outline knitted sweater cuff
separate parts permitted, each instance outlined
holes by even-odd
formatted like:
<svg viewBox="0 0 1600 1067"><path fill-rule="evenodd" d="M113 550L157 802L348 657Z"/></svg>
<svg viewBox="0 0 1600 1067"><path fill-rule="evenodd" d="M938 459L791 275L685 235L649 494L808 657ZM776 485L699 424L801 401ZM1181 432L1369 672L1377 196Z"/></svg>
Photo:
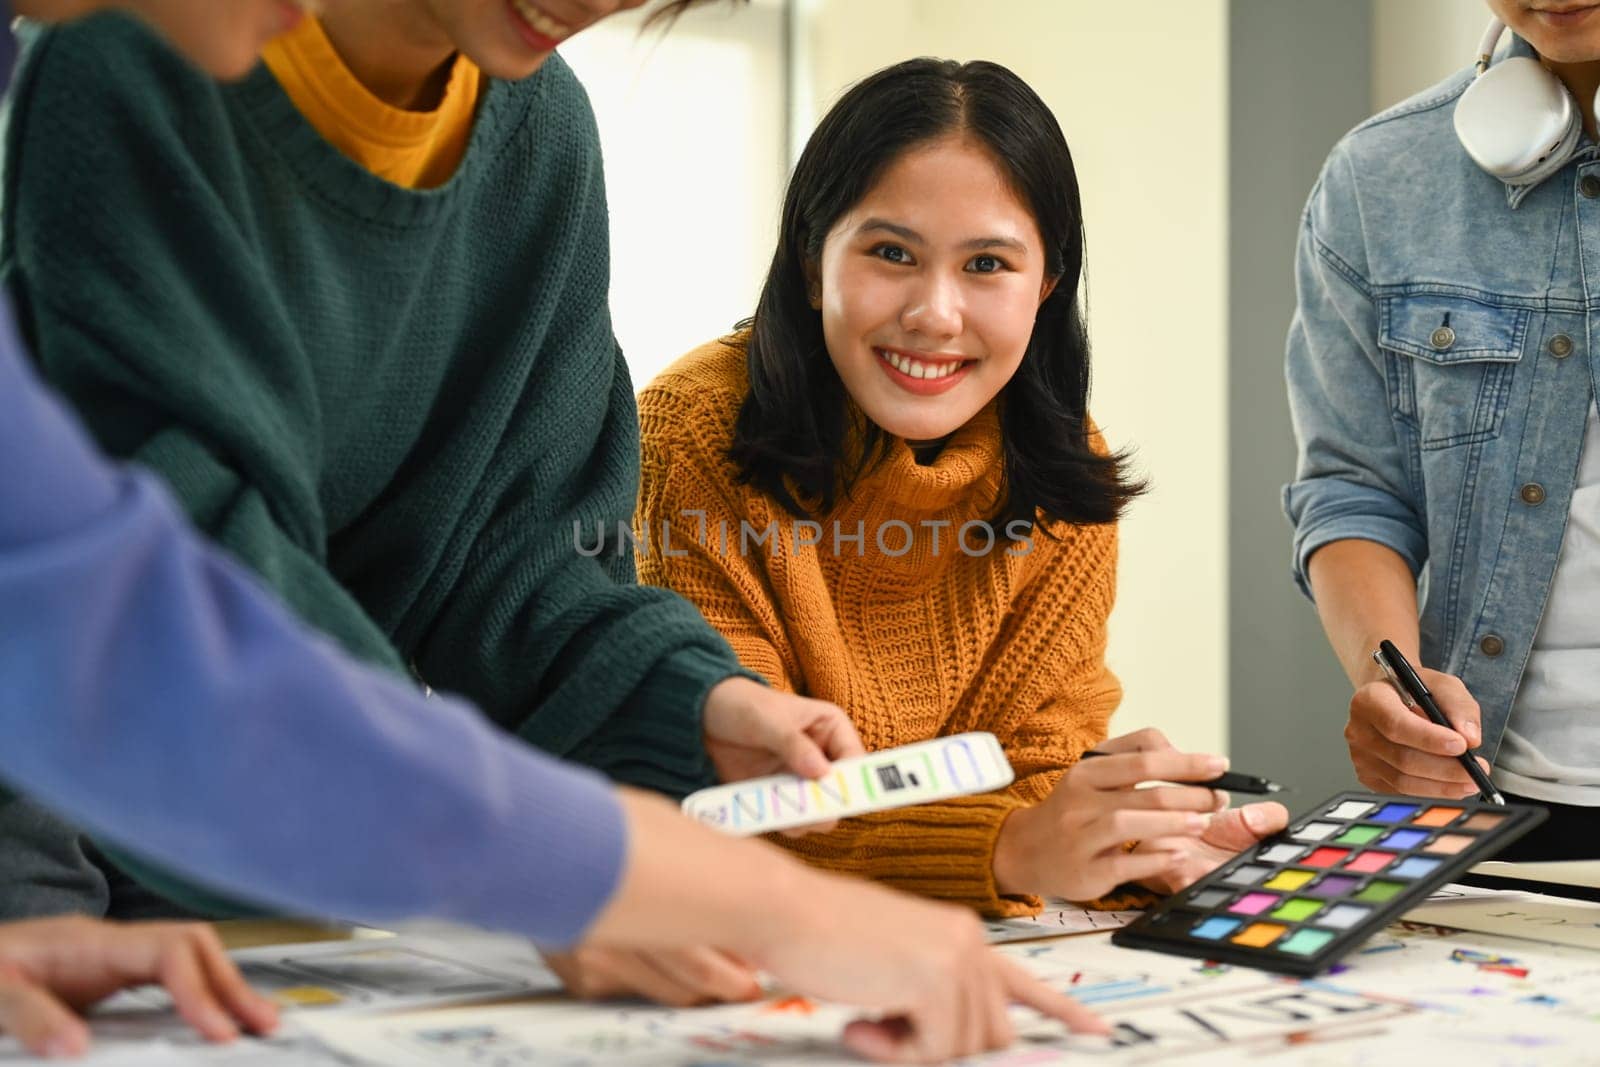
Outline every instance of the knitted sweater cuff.
<svg viewBox="0 0 1600 1067"><path fill-rule="evenodd" d="M620 782L660 792L675 798L716 783L716 776L705 747L703 712L706 697L712 687L731 676L750 676L730 653L696 646L683 648L666 655L649 671L620 710L597 733L570 757L601 770Z"/></svg>

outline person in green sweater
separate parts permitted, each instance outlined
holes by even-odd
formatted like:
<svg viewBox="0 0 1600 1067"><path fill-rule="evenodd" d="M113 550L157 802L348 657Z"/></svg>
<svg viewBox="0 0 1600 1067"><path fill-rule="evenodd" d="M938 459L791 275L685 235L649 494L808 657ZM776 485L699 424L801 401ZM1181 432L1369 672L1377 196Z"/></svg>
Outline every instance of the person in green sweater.
<svg viewBox="0 0 1600 1067"><path fill-rule="evenodd" d="M562 4L565 23L519 0L338 0L314 26L332 50L293 81L303 49L219 87L136 23L114 16L31 34L17 77L8 129L0 265L45 376L74 402L103 447L163 474L198 525L263 577L298 613L361 657L470 698L500 725L549 752L590 765L623 782L678 796L705 784L787 768L813 773L861 748L849 719L834 705L774 692L749 677L718 633L681 597L636 583L630 542L578 545L576 530L627 529L638 489L638 431L632 387L609 321L607 217L597 134L585 94L553 45L628 0ZM48 813L18 798L0 810L0 917L72 910L130 916L186 910L210 916L229 907L127 856L108 856ZM471 124L450 174L432 188L408 187L373 173L359 150L378 127L451 111ZM701 958L658 982L662 966L607 959L568 975L584 990L753 992L753 980L729 961ZM296 95L310 89L347 93L355 128L331 129Z"/></svg>

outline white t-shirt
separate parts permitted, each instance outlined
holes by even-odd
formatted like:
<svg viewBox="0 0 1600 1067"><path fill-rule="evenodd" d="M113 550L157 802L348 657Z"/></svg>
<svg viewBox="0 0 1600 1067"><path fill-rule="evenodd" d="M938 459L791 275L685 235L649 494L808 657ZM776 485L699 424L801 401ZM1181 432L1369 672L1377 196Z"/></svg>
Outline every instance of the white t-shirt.
<svg viewBox="0 0 1600 1067"><path fill-rule="evenodd" d="M1591 404L1575 490L1549 598L1512 709L1492 777L1502 790L1541 800L1570 805L1600 806L1600 414Z"/></svg>

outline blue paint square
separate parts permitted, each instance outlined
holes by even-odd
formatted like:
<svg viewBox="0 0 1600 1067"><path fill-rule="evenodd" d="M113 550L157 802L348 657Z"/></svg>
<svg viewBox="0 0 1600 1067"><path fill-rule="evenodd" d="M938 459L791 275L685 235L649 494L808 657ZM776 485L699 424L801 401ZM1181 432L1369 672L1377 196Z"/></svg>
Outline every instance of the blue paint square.
<svg viewBox="0 0 1600 1067"><path fill-rule="evenodd" d="M1190 932L1192 937L1214 940L1218 940L1230 933L1241 925L1241 920L1230 918L1212 917L1199 924Z"/></svg>
<svg viewBox="0 0 1600 1067"><path fill-rule="evenodd" d="M1385 872L1385 876L1393 876L1405 878L1418 878L1430 873L1444 861L1419 857L1411 857Z"/></svg>
<svg viewBox="0 0 1600 1067"><path fill-rule="evenodd" d="M1407 819L1418 810L1419 806L1414 804L1392 803L1386 805L1375 814L1366 817L1369 821L1389 823L1399 822Z"/></svg>
<svg viewBox="0 0 1600 1067"><path fill-rule="evenodd" d="M1381 843L1386 847L1398 850L1408 850L1419 844L1429 836L1429 831L1411 829L1400 829L1392 832L1385 837Z"/></svg>

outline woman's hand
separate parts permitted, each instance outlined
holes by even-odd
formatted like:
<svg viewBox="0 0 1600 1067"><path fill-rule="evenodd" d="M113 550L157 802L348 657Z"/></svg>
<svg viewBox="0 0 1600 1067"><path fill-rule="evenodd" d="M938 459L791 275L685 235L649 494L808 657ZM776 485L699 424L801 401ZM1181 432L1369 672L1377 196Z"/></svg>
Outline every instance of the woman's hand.
<svg viewBox="0 0 1600 1067"><path fill-rule="evenodd" d="M831 703L775 690L744 677L730 677L712 688L706 698L703 713L706 748L721 780L727 782L785 772L816 779L827 773L832 761L866 753L853 723L842 709ZM784 831L789 836L832 830L837 820Z"/></svg>
<svg viewBox="0 0 1600 1067"><path fill-rule="evenodd" d="M1288 810L1276 802L1259 802L1220 812L1211 818L1206 828L1199 837L1179 837L1141 842L1133 851L1134 856L1147 852L1177 856L1176 862L1157 875L1139 879L1139 885L1164 894L1174 893L1209 873L1226 860L1287 826Z"/></svg>
<svg viewBox="0 0 1600 1067"><path fill-rule="evenodd" d="M1137 789L1138 784L1154 780L1179 782L1208 780L1226 771L1228 761L1220 756L1179 752L1158 730L1146 729L1102 743L1095 749L1110 756L1079 761L1063 775L1049 797L1034 807L1019 809L1006 819L996 844L993 863L997 887L1002 894L1030 894L1088 901L1101 896L1120 884L1173 876L1193 860L1190 843L1198 842L1207 829L1210 814L1226 805L1226 797L1208 788L1182 785ZM1154 847L1128 851L1131 841L1151 841Z"/></svg>
<svg viewBox="0 0 1600 1067"><path fill-rule="evenodd" d="M606 999L641 997L670 1006L685 1007L718 1002L750 1001L761 997L762 990L755 972L745 963L710 947L636 950L583 945L568 952L543 952L544 959L572 995L583 999Z"/></svg>
<svg viewBox="0 0 1600 1067"><path fill-rule="evenodd" d="M180 1016L211 1041L227 1041L237 1037L241 1026L255 1033L267 1033L277 1025L277 1006L248 986L209 925L189 923L111 923L75 916L0 924L0 1030L9 1033L35 1054L53 1057L79 1056L89 1050L90 1030L78 1013L118 990L155 981L166 987Z"/></svg>

